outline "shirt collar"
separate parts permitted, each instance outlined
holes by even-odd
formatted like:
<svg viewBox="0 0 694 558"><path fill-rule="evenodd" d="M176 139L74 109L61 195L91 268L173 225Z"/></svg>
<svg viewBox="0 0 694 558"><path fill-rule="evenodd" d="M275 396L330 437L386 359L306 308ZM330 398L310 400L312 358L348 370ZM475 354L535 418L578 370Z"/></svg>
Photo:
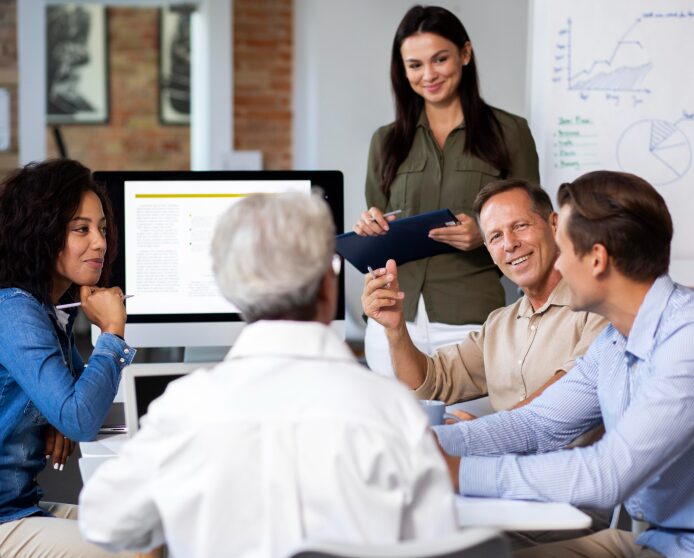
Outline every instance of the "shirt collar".
<svg viewBox="0 0 694 558"><path fill-rule="evenodd" d="M63 310L57 310L53 304L49 302L44 301L40 304L46 312L59 326L64 331L72 330L72 325L76 318L80 308L74 307ZM67 293L59 300L58 305L75 302Z"/></svg>
<svg viewBox="0 0 694 558"><path fill-rule="evenodd" d="M317 322L308 322L273 320L262 320L246 326L225 359L244 358L262 356L281 356L311 359L315 358L355 362L356 359L344 342L328 327Z"/></svg>
<svg viewBox="0 0 694 558"><path fill-rule="evenodd" d="M548 310L549 306L569 306L571 298L571 294L568 285L562 278L557 284L554 289L550 294L547 300L541 307L536 310L533 309L527 296L523 296L520 301L518 308L517 318L525 317L528 318L536 314L541 314Z"/></svg>
<svg viewBox="0 0 694 558"><path fill-rule="evenodd" d="M638 311L627 340L626 347L627 351L642 360L646 358L655 342L656 331L660 323L661 318L672 293L675 289L675 284L668 275L663 275L656 280L647 293Z"/></svg>
<svg viewBox="0 0 694 558"><path fill-rule="evenodd" d="M423 108L419 116L417 123L417 127L422 127L430 130L430 126L426 114L426 112ZM464 129L465 125L464 121L453 129L455 130Z"/></svg>

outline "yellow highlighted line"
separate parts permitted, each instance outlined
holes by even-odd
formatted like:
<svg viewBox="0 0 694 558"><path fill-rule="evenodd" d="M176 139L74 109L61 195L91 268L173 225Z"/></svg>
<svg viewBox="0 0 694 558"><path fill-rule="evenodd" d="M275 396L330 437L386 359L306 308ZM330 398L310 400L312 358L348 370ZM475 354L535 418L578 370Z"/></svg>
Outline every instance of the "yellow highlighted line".
<svg viewBox="0 0 694 558"><path fill-rule="evenodd" d="M169 194L135 194L135 198L236 198L245 197L252 194L246 193L185 193L179 194L171 193Z"/></svg>

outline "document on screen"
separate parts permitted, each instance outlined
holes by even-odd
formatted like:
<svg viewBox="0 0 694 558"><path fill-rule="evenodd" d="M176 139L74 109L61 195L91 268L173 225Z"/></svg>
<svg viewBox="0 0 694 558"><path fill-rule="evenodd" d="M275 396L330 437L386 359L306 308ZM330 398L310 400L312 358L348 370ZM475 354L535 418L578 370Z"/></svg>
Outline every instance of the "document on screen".
<svg viewBox="0 0 694 558"><path fill-rule="evenodd" d="M125 291L136 296L128 301L128 314L178 314L231 313L239 311L221 296L213 278L210 246L215 226L221 214L245 196L255 193L277 193L287 191L311 192L311 185L309 180L283 181L220 181L209 180L205 181L125 181L125 226L123 230L125 247Z"/></svg>

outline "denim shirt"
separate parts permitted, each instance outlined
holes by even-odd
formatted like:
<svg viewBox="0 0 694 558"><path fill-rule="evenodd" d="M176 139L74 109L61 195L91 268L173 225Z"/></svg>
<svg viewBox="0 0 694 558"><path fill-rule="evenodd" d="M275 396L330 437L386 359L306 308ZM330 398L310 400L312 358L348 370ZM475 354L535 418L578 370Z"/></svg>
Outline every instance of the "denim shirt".
<svg viewBox="0 0 694 558"><path fill-rule="evenodd" d="M36 476L46 466L44 437L47 423L52 425L72 441L89 440L95 437L116 394L122 368L132 362L135 352L118 336L107 333L100 335L88 363L84 364L74 344L72 329L76 312L72 313L65 330L59 325L54 307L42 303L20 288L0 288L0 523L35 515L48 515L38 505L43 493L36 481Z"/></svg>

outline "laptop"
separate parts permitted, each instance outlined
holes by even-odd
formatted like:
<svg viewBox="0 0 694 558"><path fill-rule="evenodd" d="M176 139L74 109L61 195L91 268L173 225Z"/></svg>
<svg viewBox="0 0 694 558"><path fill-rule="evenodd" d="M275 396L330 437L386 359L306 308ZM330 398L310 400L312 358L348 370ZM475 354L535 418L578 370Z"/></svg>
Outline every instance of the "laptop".
<svg viewBox="0 0 694 558"><path fill-rule="evenodd" d="M150 404L164 393L169 383L178 379L189 373L201 368L210 369L219 363L210 362L202 363L171 363L137 364L128 366L124 369L121 382L123 383L125 424L128 437L132 437L138 431L142 417L147 413Z"/></svg>
<svg viewBox="0 0 694 558"><path fill-rule="evenodd" d="M151 402L163 394L170 382L180 378L189 373L201 368L209 369L219 363L212 362L201 363L174 363L136 364L126 367L123 372L120 389L124 395L123 407L117 402L113 405L104 427L100 432L109 434L91 442L80 442L81 456L78 463L83 483L87 482L102 464L116 457L127 438L132 437L139 428L141 419L146 414ZM121 412L125 419L125 429L122 424Z"/></svg>

